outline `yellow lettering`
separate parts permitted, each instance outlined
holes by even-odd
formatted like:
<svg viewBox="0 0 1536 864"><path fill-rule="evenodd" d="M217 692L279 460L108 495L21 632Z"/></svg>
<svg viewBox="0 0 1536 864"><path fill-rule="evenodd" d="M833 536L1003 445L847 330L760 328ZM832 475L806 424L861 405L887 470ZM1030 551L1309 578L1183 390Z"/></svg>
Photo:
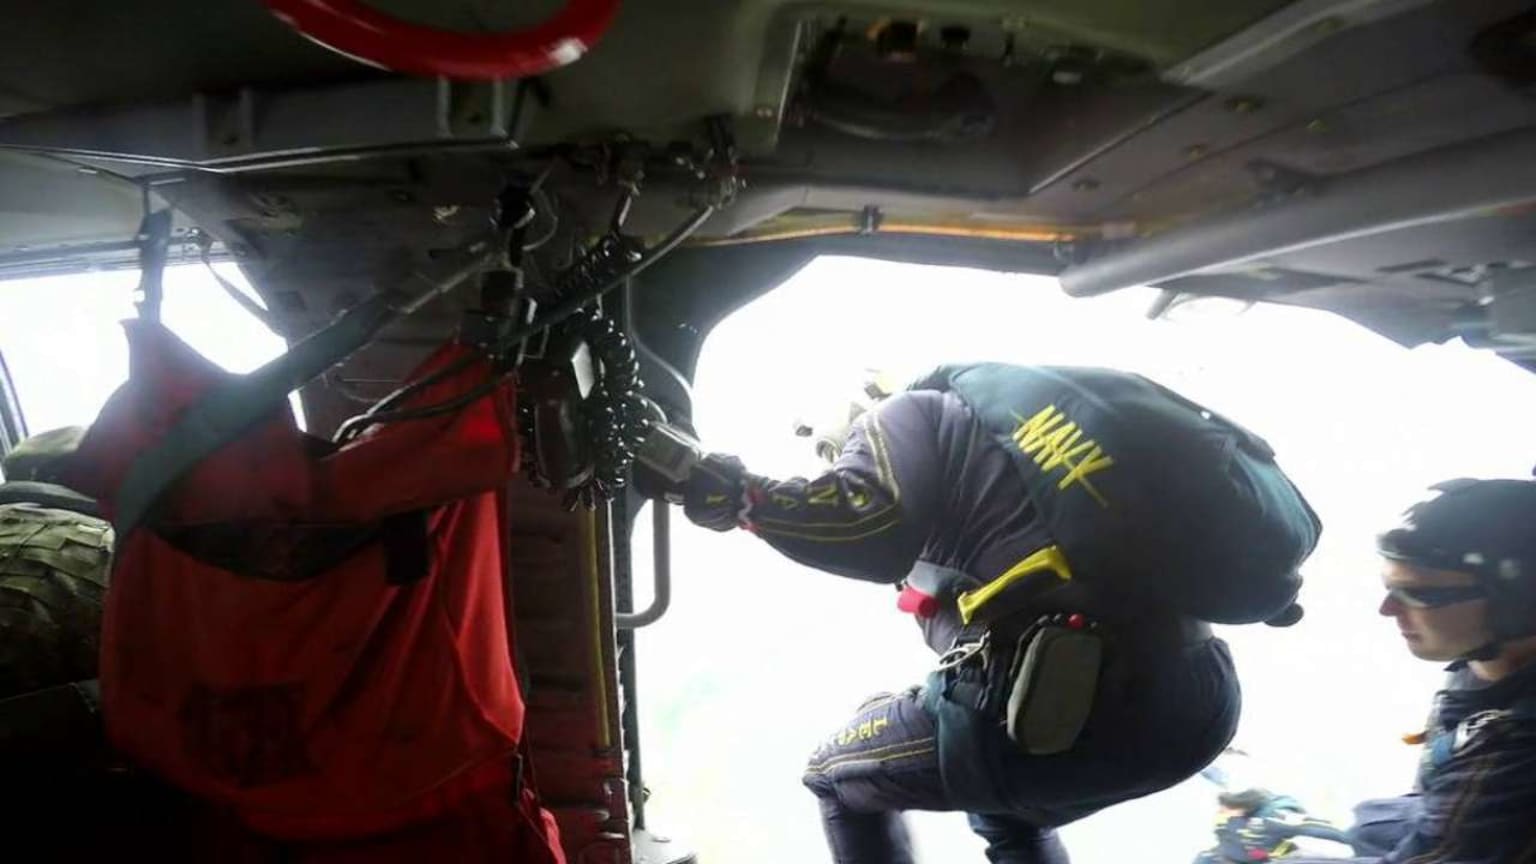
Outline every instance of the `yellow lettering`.
<svg viewBox="0 0 1536 864"><path fill-rule="evenodd" d="M1093 446L1092 440L1081 445L1076 443L1083 433L1074 423L1069 423L1050 435L1034 458L1044 471L1049 472L1059 467L1074 455Z"/></svg>
<svg viewBox="0 0 1536 864"><path fill-rule="evenodd" d="M882 717L874 720L873 723L873 735L878 736L885 727L889 725L889 722L887 718Z"/></svg>
<svg viewBox="0 0 1536 864"><path fill-rule="evenodd" d="M1027 419L1014 415L1019 424L1010 436L1022 453L1030 457L1046 474L1061 469L1065 472L1057 484L1059 490L1065 491L1076 484L1102 506L1109 507L1109 502L1088 478L1092 475L1105 470L1114 465L1114 459L1106 454L1094 439L1085 438L1084 430L1051 404Z"/></svg>
<svg viewBox="0 0 1536 864"><path fill-rule="evenodd" d="M1089 475L1108 469L1114 464L1113 458L1103 454L1099 446L1094 446L1086 459L1076 463L1069 463L1069 469L1058 484L1059 490L1065 490L1075 483L1080 483L1086 491L1102 505L1108 508L1108 503L1103 496L1087 479Z"/></svg>
<svg viewBox="0 0 1536 864"><path fill-rule="evenodd" d="M836 504L837 494L837 487L833 482L819 487L813 486L808 488L808 504L818 506L832 506Z"/></svg>
<svg viewBox="0 0 1536 864"><path fill-rule="evenodd" d="M1022 452L1028 455L1041 447L1044 442L1044 436L1066 419L1064 415L1058 413L1054 406L1048 406L1027 420L1020 419L1020 425L1014 432L1012 436Z"/></svg>

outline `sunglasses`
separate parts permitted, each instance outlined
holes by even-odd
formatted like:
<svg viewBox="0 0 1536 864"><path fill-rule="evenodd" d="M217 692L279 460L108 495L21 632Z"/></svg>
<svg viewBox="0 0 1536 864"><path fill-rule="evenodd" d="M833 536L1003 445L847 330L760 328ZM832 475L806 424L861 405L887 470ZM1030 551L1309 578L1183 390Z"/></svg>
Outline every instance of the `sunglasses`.
<svg viewBox="0 0 1536 864"><path fill-rule="evenodd" d="M1413 608L1438 608L1487 597L1486 592L1481 586L1470 585L1466 586L1398 586L1387 589L1388 596L1405 606Z"/></svg>

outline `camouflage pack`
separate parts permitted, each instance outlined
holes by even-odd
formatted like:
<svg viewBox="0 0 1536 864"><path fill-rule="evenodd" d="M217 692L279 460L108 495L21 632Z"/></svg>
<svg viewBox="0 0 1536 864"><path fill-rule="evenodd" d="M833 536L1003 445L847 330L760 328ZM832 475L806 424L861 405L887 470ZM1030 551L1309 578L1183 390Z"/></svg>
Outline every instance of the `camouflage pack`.
<svg viewBox="0 0 1536 864"><path fill-rule="evenodd" d="M96 676L102 610L110 569L113 532L107 522L80 514L28 504L0 504L0 699L38 689Z"/></svg>

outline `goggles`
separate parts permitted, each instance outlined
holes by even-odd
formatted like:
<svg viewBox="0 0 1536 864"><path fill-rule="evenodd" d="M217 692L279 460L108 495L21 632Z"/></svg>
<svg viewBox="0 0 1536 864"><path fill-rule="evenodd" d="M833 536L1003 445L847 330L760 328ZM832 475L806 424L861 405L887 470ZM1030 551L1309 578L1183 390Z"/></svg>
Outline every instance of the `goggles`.
<svg viewBox="0 0 1536 864"><path fill-rule="evenodd" d="M1397 586L1387 589L1387 595L1403 605L1412 608L1440 608L1487 597L1487 592L1482 586L1467 585L1465 586Z"/></svg>

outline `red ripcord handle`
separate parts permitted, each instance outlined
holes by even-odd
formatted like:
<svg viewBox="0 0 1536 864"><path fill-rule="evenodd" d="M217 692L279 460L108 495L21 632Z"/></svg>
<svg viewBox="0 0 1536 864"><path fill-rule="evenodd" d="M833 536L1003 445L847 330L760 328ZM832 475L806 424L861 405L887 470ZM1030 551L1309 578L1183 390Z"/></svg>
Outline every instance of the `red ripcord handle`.
<svg viewBox="0 0 1536 864"><path fill-rule="evenodd" d="M590 50L610 27L621 0L569 0L556 15L529 29L498 33L473 33L444 30L411 23L385 14L357 0L264 0L271 12L305 36L337 52L392 71L465 80L493 80L537 75L574 62Z"/></svg>

